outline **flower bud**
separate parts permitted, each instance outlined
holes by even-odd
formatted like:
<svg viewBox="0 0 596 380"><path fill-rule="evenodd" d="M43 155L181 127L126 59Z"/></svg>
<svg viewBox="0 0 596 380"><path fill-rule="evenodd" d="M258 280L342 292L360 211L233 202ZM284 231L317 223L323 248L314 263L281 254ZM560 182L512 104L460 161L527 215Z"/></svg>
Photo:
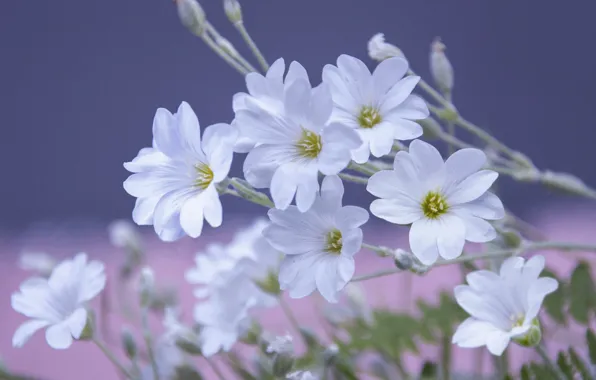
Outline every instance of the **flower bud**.
<svg viewBox="0 0 596 380"><path fill-rule="evenodd" d="M443 135L443 130L440 124L432 117L427 118L422 120L417 121L421 126L423 130L423 135L426 140L435 140L439 138Z"/></svg>
<svg viewBox="0 0 596 380"><path fill-rule="evenodd" d="M408 271L413 267L414 263L413 255L409 252L401 249L396 249L393 256L395 265L399 269Z"/></svg>
<svg viewBox="0 0 596 380"><path fill-rule="evenodd" d="M108 231L109 239L112 245L121 248L125 248L134 251L141 251L141 238L135 226L130 222L126 220L117 220L109 224Z"/></svg>
<svg viewBox="0 0 596 380"><path fill-rule="evenodd" d="M371 308L369 304L366 300L366 296L364 291L362 287L355 283L349 283L345 286L344 291L347 297L348 303L350 308L356 316L366 323L371 325L374 319Z"/></svg>
<svg viewBox="0 0 596 380"><path fill-rule="evenodd" d="M141 272L139 284L140 286L140 291L141 305L145 307L149 307L152 302L154 294L155 288L155 280L154 273L152 269L148 267L144 267Z"/></svg>
<svg viewBox="0 0 596 380"><path fill-rule="evenodd" d="M290 372L294 364L293 349L293 337L287 334L287 335L275 337L268 345L266 349L266 353L273 356L273 360L272 371L275 376L283 378Z"/></svg>
<svg viewBox="0 0 596 380"><path fill-rule="evenodd" d="M405 58L403 52L397 47L391 44L385 42L384 33L378 33L373 36L369 41L367 47L370 58L377 61L382 61L389 58L396 57L401 57Z"/></svg>
<svg viewBox="0 0 596 380"><path fill-rule="evenodd" d="M431 45L430 60L430 71L437 86L441 91L444 94L449 98L454 84L454 74L452 65L445 54L446 46L442 43L440 38L436 37Z"/></svg>
<svg viewBox="0 0 596 380"><path fill-rule="evenodd" d="M532 324L530 328L525 334L521 336L515 337L513 339L516 343L524 347L532 347L536 346L540 343L542 335L541 331L541 327L539 322L537 318L532 319Z"/></svg>
<svg viewBox="0 0 596 380"><path fill-rule="evenodd" d="M206 21L206 15L200 4L195 0L175 0L179 17L182 24L184 26L192 33L200 37L204 33Z"/></svg>
<svg viewBox="0 0 596 380"><path fill-rule="evenodd" d="M175 368L175 374L172 379L175 380L203 380L203 378L200 374L193 366L186 364Z"/></svg>
<svg viewBox="0 0 596 380"><path fill-rule="evenodd" d="M121 338L123 347L126 354L129 359L133 359L136 358L138 352L136 343L133 336L129 329L125 328L122 329Z"/></svg>
<svg viewBox="0 0 596 380"><path fill-rule="evenodd" d="M261 280L255 280L255 284L264 292L271 295L276 296L280 295L281 291L279 282L277 274L273 272L269 272L265 278Z"/></svg>
<svg viewBox="0 0 596 380"><path fill-rule="evenodd" d="M57 263L55 259L51 256L45 253L39 252L25 252L20 255L19 260L19 267L24 270L37 272L41 276L45 277L49 277Z"/></svg>
<svg viewBox="0 0 596 380"><path fill-rule="evenodd" d="M226 53L230 56L235 57L239 56L239 54L235 48L228 40L223 37L219 36L216 36L215 41L218 46Z"/></svg>
<svg viewBox="0 0 596 380"><path fill-rule="evenodd" d="M327 366L330 366L334 364L339 354L339 348L337 344L333 343L326 348L323 353L323 359Z"/></svg>
<svg viewBox="0 0 596 380"><path fill-rule="evenodd" d="M242 11L240 3L236 0L224 0L223 2L224 6L224 10L226 15L230 21L234 24L238 22L242 22Z"/></svg>
<svg viewBox="0 0 596 380"><path fill-rule="evenodd" d="M255 321L253 321L250 328L246 331L244 335L241 339L242 342L248 345L257 345L259 342L263 331L262 330L261 326Z"/></svg>
<svg viewBox="0 0 596 380"><path fill-rule="evenodd" d="M501 238L504 245L508 248L519 248L522 242L522 238L519 232L512 230L507 229L500 231Z"/></svg>
<svg viewBox="0 0 596 380"><path fill-rule="evenodd" d="M437 112L437 116L441 119L448 122L455 122L459 118L459 114L456 108L452 105L448 107L442 108Z"/></svg>

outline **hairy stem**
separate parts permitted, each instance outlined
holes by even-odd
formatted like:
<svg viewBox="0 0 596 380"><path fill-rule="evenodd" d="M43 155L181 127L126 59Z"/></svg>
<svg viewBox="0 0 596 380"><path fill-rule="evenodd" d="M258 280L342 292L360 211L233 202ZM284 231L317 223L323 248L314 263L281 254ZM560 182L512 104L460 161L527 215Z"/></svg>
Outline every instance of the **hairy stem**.
<svg viewBox="0 0 596 380"><path fill-rule="evenodd" d="M134 378L120 361L116 357L115 355L103 342L96 338L92 338L92 341L104 354L124 376L128 379L134 379Z"/></svg>
<svg viewBox="0 0 596 380"><path fill-rule="evenodd" d="M240 34L255 57L259 63L264 72L268 72L269 66L266 60L258 47L248 32L244 25L243 21L239 21L233 24Z"/></svg>
<svg viewBox="0 0 596 380"><path fill-rule="evenodd" d="M149 310L147 307L143 306L141 313L141 319L143 333L143 337L146 345L150 363L153 371L154 376L154 380L160 380L159 371L153 347L153 341L151 333L149 326L148 318L149 314Z"/></svg>

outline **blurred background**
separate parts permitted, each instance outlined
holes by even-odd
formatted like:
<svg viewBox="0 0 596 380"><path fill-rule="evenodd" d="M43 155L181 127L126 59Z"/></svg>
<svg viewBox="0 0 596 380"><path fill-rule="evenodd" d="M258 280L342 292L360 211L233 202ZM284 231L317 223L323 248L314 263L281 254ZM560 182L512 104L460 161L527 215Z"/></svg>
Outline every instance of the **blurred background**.
<svg viewBox="0 0 596 380"><path fill-rule="evenodd" d="M2 263L0 326L0 355L8 366L49 380L114 378L103 357L85 367L77 366L72 358L92 356L93 347L75 348L64 353L50 350L39 333L25 349L12 349L9 339L22 319L9 306L9 295L27 275L13 269L22 250L41 250L63 258L81 250L116 266L120 252L109 245L105 226L114 219L129 218L135 201L121 188L127 174L121 164L133 158L141 147L150 146L152 117L159 106L174 110L182 100L191 103L202 125L232 121L232 94L245 90L244 79L180 25L174 4L167 0L41 1L5 1L0 2L0 161L2 176L0 191L0 259ZM589 1L547 2L348 0L246 0L242 3L246 26L270 62L280 57L301 62L307 69L314 83L319 83L322 67L344 53L363 59L372 68L376 64L366 56L366 43L373 34L383 32L387 41L401 47L416 72L431 82L428 65L430 44L436 35L442 38L455 71L454 103L462 114L510 146L527 154L539 168L570 172L596 187L596 133L590 113L596 100L596 55L591 48L596 29L592 20L596 5ZM594 241L595 206L553 193L535 185L521 185L503 177L499 185L500 197L515 213L562 240ZM159 275L174 280L192 263L192 255L209 241L228 240L235 226L264 211L242 200L224 199L224 225L218 230L207 229L204 237L168 245L158 242L150 228L146 230L148 250L161 263ZM224 14L220 0L202 0L209 21L248 58L250 54ZM372 239L397 246L402 231L373 219L365 231ZM350 186L344 203L367 205L372 198L361 187ZM444 283L437 275L420 285L431 296ZM393 285L381 301L400 308L407 302L394 294ZM359 272L385 265L361 253ZM233 168L235 175L241 174L242 157L238 156ZM184 289L189 303L192 299L190 289Z"/></svg>

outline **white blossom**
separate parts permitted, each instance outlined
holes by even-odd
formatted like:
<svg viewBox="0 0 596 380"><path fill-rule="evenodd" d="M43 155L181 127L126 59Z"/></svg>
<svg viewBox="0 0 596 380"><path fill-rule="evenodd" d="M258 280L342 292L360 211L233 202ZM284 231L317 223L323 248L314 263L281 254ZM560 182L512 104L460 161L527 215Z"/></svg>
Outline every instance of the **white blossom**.
<svg viewBox="0 0 596 380"><path fill-rule="evenodd" d="M430 70L435 82L442 92L446 94L450 94L453 88L454 82L454 73L453 68L445 53L446 47L439 38L436 38L431 45L430 62Z"/></svg>
<svg viewBox="0 0 596 380"><path fill-rule="evenodd" d="M329 85L335 106L333 111L332 120L348 126L357 131L362 140L362 144L352 152L352 159L358 163L365 163L371 154L376 157L387 155L391 150L395 139L400 140L409 140L423 135L422 127L414 121L424 119L430 115L425 100L411 93L421 78L416 76L404 76L408 69L408 63L404 58L396 57L384 60L376 68L372 74L364 63L358 59L347 55L341 55L337 60L337 66L326 65L323 70L323 82Z"/></svg>
<svg viewBox="0 0 596 380"><path fill-rule="evenodd" d="M206 128L201 138L199 122L191 107L184 101L173 115L165 109L161 108L157 110L153 123L154 147L141 152L132 162L125 163L125 168L133 173L124 183L125 191L138 198L133 214L133 220L140 225L153 225L158 236L165 241L173 241L187 234L192 237L199 237L202 231L204 218L213 228L222 224L222 208L216 185L225 179L229 171L233 155L232 146L236 138L236 133L228 124L216 124Z"/></svg>
<svg viewBox="0 0 596 380"><path fill-rule="evenodd" d="M87 324L88 314L86 303L95 297L103 290L106 280L103 264L97 261L87 262L87 255L81 252L72 259L63 261L55 267L48 279L37 277L31 278L22 283L18 292L12 294L11 303L13 309L31 319L20 326L14 334L12 342L14 347L21 347L37 330L46 327L46 341L53 349L65 349L71 346L73 339L79 339Z"/></svg>
<svg viewBox="0 0 596 380"><path fill-rule="evenodd" d="M318 378L313 375L310 371L297 371L291 373L287 375L286 379L289 380L317 380Z"/></svg>
<svg viewBox="0 0 596 380"><path fill-rule="evenodd" d="M290 298L301 298L311 294L316 288L330 302L337 302L337 294L347 284L354 274L355 266L353 257L362 247L362 231L359 227L368 221L369 216L365 209L353 206L341 206L344 190L340 177L327 175L323 181L320 194L316 199L311 209L304 213L300 212L297 207L291 206L285 210L270 209L268 213L272 224L262 232L270 244L275 248L286 255L280 267L279 280L281 288L289 290Z"/></svg>
<svg viewBox="0 0 596 380"><path fill-rule="evenodd" d="M276 208L286 209L295 197L298 208L303 212L311 206L319 189L318 174L334 175L345 169L350 161L350 152L362 143L355 131L341 124L329 122L333 106L328 86L323 84L312 90L308 80L304 78L295 79L290 83L286 76L287 85L283 89L283 110L280 114L272 113L269 108L257 102L247 102L248 109L236 114L237 122L242 134L259 144L248 155L244 163L244 174L247 181L256 188L269 188Z"/></svg>
<svg viewBox="0 0 596 380"><path fill-rule="evenodd" d="M396 224L411 225L409 240L412 253L425 265L432 265L439 256L449 260L460 256L466 241L482 243L493 240L496 236L495 228L485 220L496 220L504 217L504 208L499 198L488 190L499 175L492 170L481 170L486 161L486 155L479 149L463 149L456 152L444 162L438 150L431 145L419 140L415 140L410 144L409 152L401 151L396 155L393 170L379 171L368 180L367 191L380 198L372 202L370 209L375 216Z"/></svg>
<svg viewBox="0 0 596 380"><path fill-rule="evenodd" d="M29 271L37 272L40 276L47 277L49 276L56 265L57 261L50 255L46 253L42 252L23 252L19 257L19 267L24 270Z"/></svg>
<svg viewBox="0 0 596 380"><path fill-rule="evenodd" d="M405 58L403 53L397 46L387 43L383 33L377 33L370 39L367 45L368 54L371 59L378 61L382 61L389 58L396 57L400 57Z"/></svg>
<svg viewBox="0 0 596 380"><path fill-rule="evenodd" d="M282 336L277 336L267 345L266 352L269 354L282 354L289 353L293 352L293 338L290 334L286 334Z"/></svg>
<svg viewBox="0 0 596 380"><path fill-rule="evenodd" d="M135 225L127 220L117 220L109 224L108 228L108 232L110 243L115 246L121 248L125 248L137 251L141 250L141 237Z"/></svg>
<svg viewBox="0 0 596 380"><path fill-rule="evenodd" d="M499 274L485 270L475 271L466 276L468 285L460 285L455 288L455 297L459 305L471 316L460 325L453 336L453 343L461 347L472 348L486 345L489 351L495 355L501 355L512 339L522 345L531 346L538 344L541 334L537 316L544 298L557 289L558 284L555 279L546 277L538 278L544 267L545 261L543 256L534 256L526 262L522 257L509 258L503 262Z"/></svg>

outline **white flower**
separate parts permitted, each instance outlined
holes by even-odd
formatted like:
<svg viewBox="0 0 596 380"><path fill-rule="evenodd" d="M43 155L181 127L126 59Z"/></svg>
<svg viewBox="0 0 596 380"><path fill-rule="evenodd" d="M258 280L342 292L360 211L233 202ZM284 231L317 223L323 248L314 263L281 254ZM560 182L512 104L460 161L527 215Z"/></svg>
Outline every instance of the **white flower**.
<svg viewBox="0 0 596 380"><path fill-rule="evenodd" d="M472 348L486 345L489 351L495 355L501 355L509 343L511 339L525 346L532 346L538 344L541 334L537 318L540 308L545 296L555 291L558 286L556 279L545 277L539 279L539 275L544 268L545 261L543 256L535 256L526 262L522 257L513 257L504 261L498 274L485 270L476 271L468 274L466 278L469 285L460 285L455 288L455 297L459 305L472 316L460 324L453 337L453 343L461 347Z"/></svg>
<svg viewBox="0 0 596 380"><path fill-rule="evenodd" d="M405 59L397 57L384 60L376 68L372 74L364 63L358 59L347 55L341 55L337 60L337 66L326 65L323 70L323 82L330 86L335 106L332 118L333 120L357 130L362 140L362 144L352 152L352 159L359 164L367 161L371 152L376 157L384 156L391 151L394 140L410 140L422 135L422 127L413 121L428 118L429 111L423 98L411 94L421 77L409 76L402 78L408 71L408 64Z"/></svg>
<svg viewBox="0 0 596 380"><path fill-rule="evenodd" d="M264 230L263 234L273 247L286 254L279 271L279 281L282 289L288 289L291 298L301 298L311 294L316 288L330 302L337 302L337 294L347 284L354 274L355 266L353 256L361 249L362 239L362 231L359 227L368 221L369 216L365 209L353 206L341 206L344 189L340 178L336 176L328 176L323 181L320 195L316 199L311 209L302 214L294 205L285 210L270 209L268 213L272 224Z"/></svg>
<svg viewBox="0 0 596 380"><path fill-rule="evenodd" d="M14 334L12 342L13 346L20 347L39 329L46 327L46 340L53 349L67 349L72 343L73 339L79 339L87 323L87 315L86 302L91 300L103 290L106 280L103 264L97 261L87 262L87 255L82 253L77 255L72 259L66 260L57 265L48 279L38 277L27 280L21 284L19 292L13 294L11 298L11 304L14 310L32 319L20 326Z"/></svg>
<svg viewBox="0 0 596 380"><path fill-rule="evenodd" d="M368 53L370 58L378 61L382 61L389 58L396 57L400 57L405 58L403 52L396 46L385 42L385 38L383 33L377 33L370 39L367 45Z"/></svg>
<svg viewBox="0 0 596 380"><path fill-rule="evenodd" d="M23 252L19 258L19 267L24 270L37 272L40 275L44 277L48 277L56 265L56 261L53 257L46 253L40 252Z"/></svg>
<svg viewBox="0 0 596 380"><path fill-rule="evenodd" d="M432 145L415 139L410 145L409 152L401 151L396 155L393 170L376 172L369 180L367 190L372 194L380 198L372 202L370 209L375 216L397 224L412 224L409 234L409 241L412 252L424 265L431 265L436 261L439 255L446 259L454 259L460 255L466 241L482 243L492 240L497 236L495 230L486 220L496 220L504 217L504 208L497 196L487 191L499 175L492 170L480 170L486 162L486 155L479 149L463 149L456 152L444 162L439 152Z"/></svg>
<svg viewBox="0 0 596 380"><path fill-rule="evenodd" d="M284 111L284 92L288 85L297 79L301 79L309 81L308 75L304 67L299 63L295 61L291 62L287 73L284 79L285 65L283 58L279 58L270 67L265 76L255 72L248 73L245 78L248 93L241 92L234 95L233 100L233 110L238 117L232 122L232 126L238 128L239 132L238 139L234 147L234 151L240 153L247 153L254 148L256 143L251 138L246 135L242 134L242 130L239 126L242 122L241 111L245 111L249 109L249 104L254 104L273 115L282 115Z"/></svg>
<svg viewBox="0 0 596 380"><path fill-rule="evenodd" d="M289 380L317 380L317 376L316 378L310 371L297 371L291 373L287 375L286 379Z"/></svg>
<svg viewBox="0 0 596 380"><path fill-rule="evenodd" d="M125 248L137 251L141 249L141 238L137 229L134 224L133 224L127 220L117 220L109 224L108 231L109 239L112 245L121 248Z"/></svg>
<svg viewBox="0 0 596 380"><path fill-rule="evenodd" d="M142 152L131 162L125 163L125 168L133 173L124 183L125 191L138 198L133 214L133 220L140 225L153 225L158 236L165 241L173 241L187 234L192 237L199 237L202 231L204 218L213 228L222 224L222 208L216 185L225 179L229 171L233 155L232 146L237 134L228 124L216 124L206 128L201 139L199 122L191 107L184 101L174 115L162 108L158 109L153 122L154 148Z"/></svg>
<svg viewBox="0 0 596 380"><path fill-rule="evenodd" d="M154 349L155 360L158 374L160 379L174 379L178 368L182 367L187 361L186 355L182 351L170 337L164 335L158 339ZM154 370L151 365L147 365L141 372L141 380L155 380L155 375Z"/></svg>
<svg viewBox="0 0 596 380"><path fill-rule="evenodd" d="M247 181L256 188L269 188L276 208L286 209L296 195L296 204L302 213L311 206L319 189L318 174L331 175L337 174L347 166L350 161L350 151L361 144L360 138L352 129L337 123L328 123L333 107L329 89L323 84L313 90L306 78L297 78L283 88L283 113L274 115L268 108L254 102L248 102L248 109L237 114L238 125L243 135L260 144L250 151L244 163L244 174Z"/></svg>
<svg viewBox="0 0 596 380"><path fill-rule="evenodd" d="M430 62L430 71L437 85L443 93L450 93L454 84L454 73L453 68L445 53L446 46L442 43L440 39L436 38L431 45Z"/></svg>

